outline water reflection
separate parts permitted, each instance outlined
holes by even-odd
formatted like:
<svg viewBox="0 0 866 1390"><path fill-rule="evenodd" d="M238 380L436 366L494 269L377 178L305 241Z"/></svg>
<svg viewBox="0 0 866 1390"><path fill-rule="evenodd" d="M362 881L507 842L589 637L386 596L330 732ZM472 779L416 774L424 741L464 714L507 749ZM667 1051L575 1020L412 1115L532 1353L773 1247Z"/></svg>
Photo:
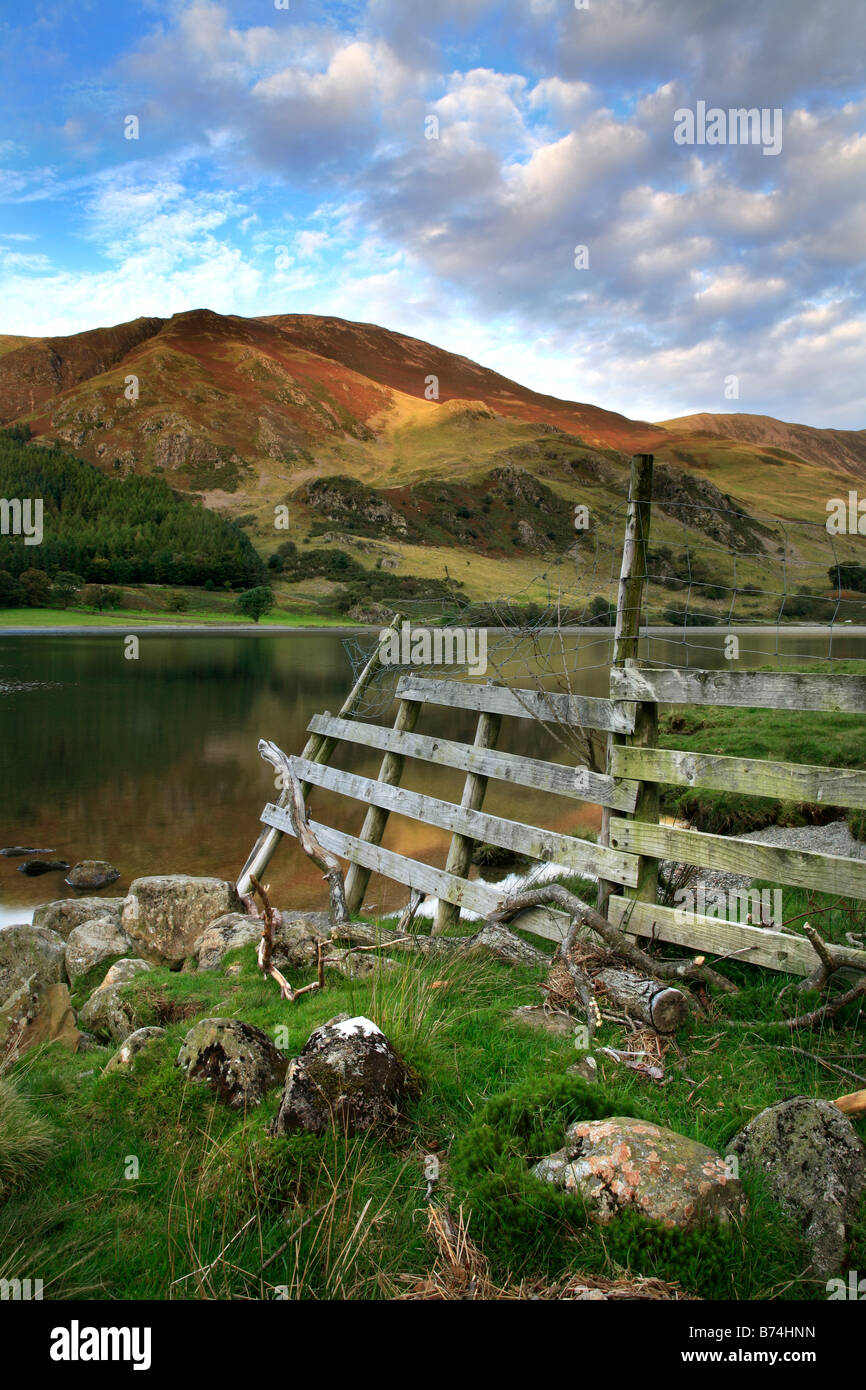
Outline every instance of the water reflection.
<svg viewBox="0 0 866 1390"><path fill-rule="evenodd" d="M107 858L118 866L123 878L108 891L118 895L140 874L178 872L235 877L257 833L260 808L273 794L273 774L255 752L259 737L271 738L289 751L301 751L312 714L339 708L353 679L349 659L339 634L320 632L278 635L144 634L138 661L125 660L123 635L0 639L0 766L3 794L0 810L0 845L51 845L65 859ZM492 782L485 807L493 812L577 833L598 825L598 808ZM268 872L275 898L282 905L323 906L326 898L318 873L287 839ZM762 664L778 652L823 658L829 645L826 629L750 630L743 630L742 665ZM30 880L16 872L16 860L0 859L0 923L26 918L35 903L68 893L59 874ZM680 634L653 632L645 649L655 660L713 667L724 666L723 631L691 629L685 647ZM392 817L384 844L442 865L449 837L429 826ZM609 633L580 633L580 669L572 675L575 692L606 695ZM567 761L566 754L531 720L506 720L500 748L554 761ZM418 731L471 742L476 718L471 713L427 707L419 718ZM458 801L463 777L457 772L409 762L405 785ZM358 830L363 809L317 788L312 797L313 815ZM382 755L344 746L336 762L364 775L375 776ZM852 628L833 640L834 656L866 656L866 633ZM368 896L382 907L401 906L406 890L374 879ZM527 675L524 650L491 675L523 682ZM571 665L576 638L565 636L566 663ZM491 641L491 652L503 654L502 644Z"/></svg>

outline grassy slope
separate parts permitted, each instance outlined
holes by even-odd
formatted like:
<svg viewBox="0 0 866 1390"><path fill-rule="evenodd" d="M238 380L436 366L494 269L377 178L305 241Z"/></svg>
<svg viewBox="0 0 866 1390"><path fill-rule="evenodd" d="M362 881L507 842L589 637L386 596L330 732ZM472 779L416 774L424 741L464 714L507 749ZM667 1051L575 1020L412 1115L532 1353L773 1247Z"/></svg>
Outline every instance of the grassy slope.
<svg viewBox="0 0 866 1390"><path fill-rule="evenodd" d="M251 947L227 957L241 966L237 975L157 972L128 986L140 1024L163 1023L168 1031L133 1077L99 1075L112 1049L71 1056L54 1047L25 1058L14 1073L37 1113L55 1126L52 1156L38 1178L0 1207L0 1273L44 1278L47 1297L80 1296L104 1299L227 1297L271 1298L282 1285L296 1298L382 1298L402 1291L401 1275L422 1276L432 1257L424 1236L422 1155L436 1144L442 1157L442 1193L455 1207L464 1195L449 1179L449 1151L485 1099L524 1081L562 1074L576 1055L570 1041L528 1029L507 1017L511 1006L538 1000L537 971L494 963L403 965L396 973L355 985L329 976L327 992L288 1006L258 973ZM343 1010L373 1017L421 1074L425 1088L407 1126L391 1138L273 1140L265 1134L280 1092L247 1117L231 1114L203 1086L186 1084L173 1062L191 1018L236 1015L269 1031L287 1027L286 1052L297 1053L314 1026ZM826 1066L833 1054L862 1050L862 1036L853 1025L821 1043L825 1066L790 1051L790 1042L812 1049L812 1037L724 1027L725 1008L744 1018L777 1016L781 977L729 966L744 987L742 994L681 1036L684 1058L669 1057L669 1084L656 1088L602 1058L604 1080L655 1120L721 1149L747 1116L789 1094L834 1095L854 1084ZM762 1215L759 1201L723 1271L691 1270L686 1287L710 1297L824 1297L823 1283L805 1277L783 1222ZM536 1232L505 1266L493 1255L493 1276L552 1277L566 1269L615 1274L599 1228L587 1228L540 1254ZM634 1252L630 1272L678 1276L663 1252ZM617 1046L622 1030L607 1023L598 1040ZM310 1222L265 1270L263 1264L310 1217ZM131 1155L139 1160L138 1179L124 1177ZM866 1255L864 1247L851 1258L858 1268Z"/></svg>

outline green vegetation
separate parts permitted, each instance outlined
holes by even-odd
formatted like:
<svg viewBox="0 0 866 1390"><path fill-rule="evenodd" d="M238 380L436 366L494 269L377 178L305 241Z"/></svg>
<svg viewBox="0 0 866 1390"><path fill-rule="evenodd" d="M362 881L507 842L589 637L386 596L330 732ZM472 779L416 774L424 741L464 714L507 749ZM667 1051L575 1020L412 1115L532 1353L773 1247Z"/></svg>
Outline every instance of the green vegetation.
<svg viewBox="0 0 866 1390"><path fill-rule="evenodd" d="M207 580L246 588L264 579L264 566L245 533L231 521L174 492L159 478L130 475L121 479L105 476L97 468L59 449L29 444L9 431L0 431L0 498L43 500L43 539L39 545L26 545L24 536L4 535L0 543L0 605L7 607L22 605L45 607L52 601L55 587L59 603L69 602L70 575L90 584L164 583L185 585L204 584Z"/></svg>
<svg viewBox="0 0 866 1390"><path fill-rule="evenodd" d="M564 1271L661 1276L707 1298L825 1298L824 1281L809 1278L794 1234L749 1182L749 1215L737 1226L693 1236L662 1230L635 1216L604 1227L588 1224L581 1203L531 1179L526 1163L561 1144L565 1124L587 1114L641 1114L720 1150L748 1117L787 1094L828 1095L850 1088L833 1059L863 1049L855 1010L822 1042L819 1066L808 1035L791 1036L772 1026L795 1001L779 995L786 978L729 961L723 968L742 988L739 996L715 1002L712 1017L697 1019L679 1036L684 1055L668 1054L668 1083L660 1088L602 1058L603 1084L591 1090L566 1073L576 1054L571 1040L526 1028L509 1017L514 1005L538 1001L539 970L474 959L407 963L358 983L327 973L327 989L288 1006L257 970L253 946L228 955L222 971L197 973L156 970L124 987L138 1025L160 1024L167 1034L142 1057L134 1074L101 1074L113 1047L71 1056L56 1045L30 1054L13 1070L13 1084L29 1111L54 1131L44 1166L0 1205L0 1249L23 1251L14 1274L43 1278L55 1299L85 1287L98 1299L275 1297L282 1286L292 1298L390 1298L427 1274L436 1255L424 1232L423 1155L437 1145L443 1163L439 1199L462 1211L495 1279L549 1280ZM341 1011L373 1017L421 1077L423 1089L405 1124L388 1136L271 1138L266 1131L280 1098L278 1089L247 1116L228 1111L202 1083L187 1083L173 1061L194 1018L229 1014L266 1029L288 1029L287 1053L299 1052L313 1027ZM866 1267L866 1221L851 1253L851 1267ZM604 1024L600 1042L621 1047L624 1033L616 1024ZM786 900L786 909L822 910L802 894ZM763 1020L753 1028L728 1027L725 1018ZM818 918L835 935L852 921ZM138 1158L138 1178L127 1178L129 1155ZM308 983L311 973L291 972L292 984Z"/></svg>
<svg viewBox="0 0 866 1390"><path fill-rule="evenodd" d="M265 586L259 586L245 591L238 597L236 605L237 611L245 617L250 618L256 623L274 606L274 595L272 590Z"/></svg>

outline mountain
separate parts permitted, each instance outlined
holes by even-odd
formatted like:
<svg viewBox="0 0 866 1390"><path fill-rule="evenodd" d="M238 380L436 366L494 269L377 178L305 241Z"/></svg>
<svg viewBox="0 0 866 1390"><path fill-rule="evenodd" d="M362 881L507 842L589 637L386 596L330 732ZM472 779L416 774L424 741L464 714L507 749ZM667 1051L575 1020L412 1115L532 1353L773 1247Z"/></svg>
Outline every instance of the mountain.
<svg viewBox="0 0 866 1390"><path fill-rule="evenodd" d="M860 477L866 477L866 430L850 431L813 427L781 421L768 416L741 413L719 414L702 413L661 422L661 429L691 436L719 437L774 449L795 457Z"/></svg>
<svg viewBox="0 0 866 1390"><path fill-rule="evenodd" d="M658 460L653 542L667 548L715 539L736 553L774 551L780 538L749 516L778 512L824 526L824 502L866 477L866 432L819 430L749 415L700 415L654 424L533 391L456 353L376 325L309 315L271 315L251 319L199 309L164 318L151 317L63 337L0 336L0 424L29 429L37 446L57 443L114 478L152 474L241 524L276 575L283 569L299 600L325 601L348 554L355 575L385 569L404 575L457 583L472 597L521 591L537 597L546 593L545 563L576 553L572 513L576 501L590 506L594 536L620 524L630 453L652 451ZM820 531L798 552L826 579ZM609 593L613 574L610 557L597 551L592 581ZM291 546L275 524L276 508L288 503ZM757 587L762 566L756 559L738 571Z"/></svg>

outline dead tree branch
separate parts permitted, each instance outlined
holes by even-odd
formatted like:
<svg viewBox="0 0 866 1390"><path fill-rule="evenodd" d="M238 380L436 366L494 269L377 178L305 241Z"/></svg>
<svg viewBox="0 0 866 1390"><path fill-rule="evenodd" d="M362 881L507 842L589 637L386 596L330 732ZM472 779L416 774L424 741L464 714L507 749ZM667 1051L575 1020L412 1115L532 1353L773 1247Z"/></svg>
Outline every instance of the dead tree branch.
<svg viewBox="0 0 866 1390"><path fill-rule="evenodd" d="M662 960L651 956L599 913L561 885L551 884L516 895L508 900L486 920L489 926L508 922L525 909L550 904L558 905L571 916L574 930L588 928L599 936L614 954L637 968L659 979L695 981L713 985L721 991L732 994L738 992L735 985L703 962L692 960Z"/></svg>

